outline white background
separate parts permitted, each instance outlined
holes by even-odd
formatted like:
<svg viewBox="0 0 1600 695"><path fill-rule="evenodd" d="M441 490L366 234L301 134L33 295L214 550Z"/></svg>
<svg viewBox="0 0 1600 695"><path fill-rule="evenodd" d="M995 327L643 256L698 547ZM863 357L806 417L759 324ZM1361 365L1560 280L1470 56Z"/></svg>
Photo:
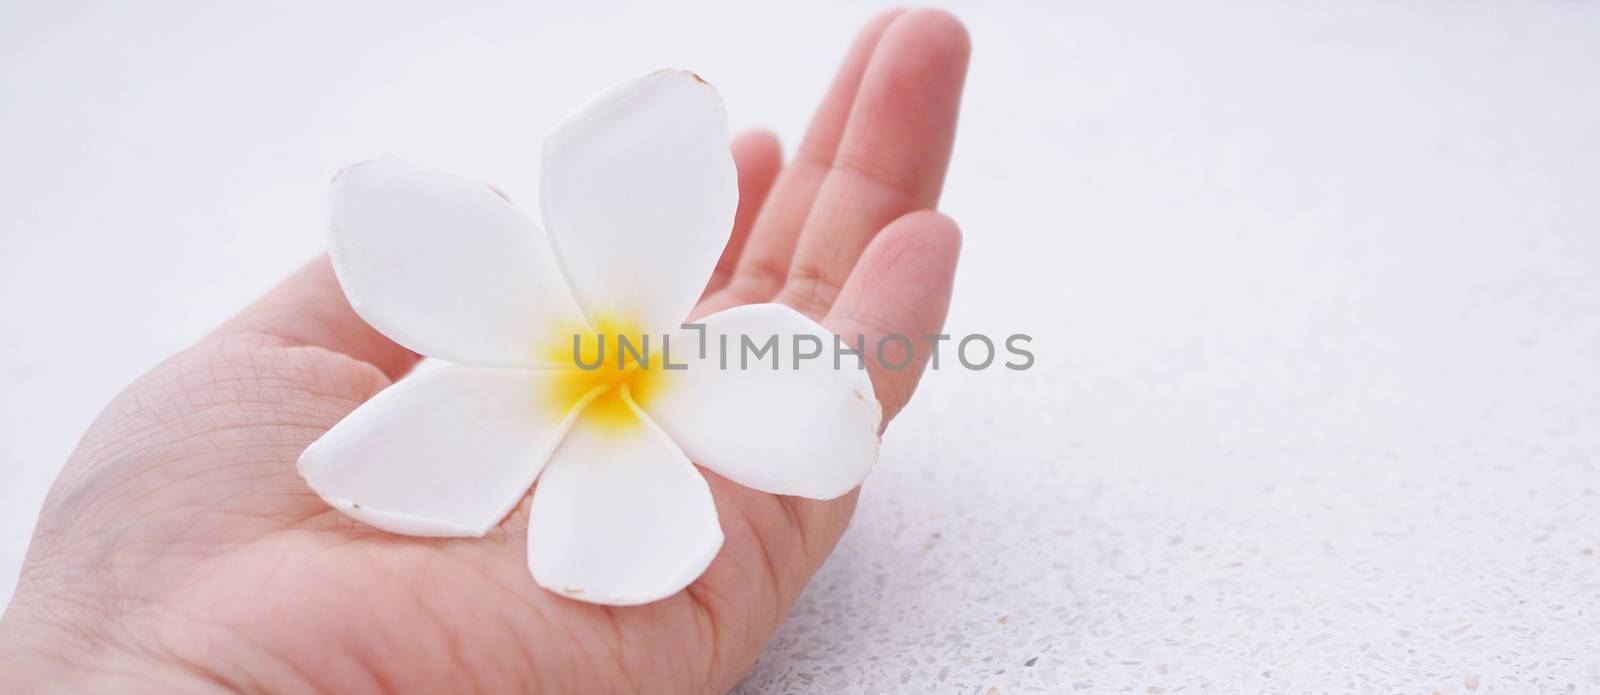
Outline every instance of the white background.
<svg viewBox="0 0 1600 695"><path fill-rule="evenodd" d="M962 223L967 239L950 331L1033 334L1038 366L1027 373L938 371L892 431L853 528L743 687L752 692L956 691L1223 692L1591 692L1600 690L1600 86L1600 5L1579 2L1237 4L1200 10L1186 5L1036 3L958 5L976 46L944 208ZM855 30L873 11L856 3L561 5L199 4L6 4L0 13L0 598L9 595L44 491L90 418L126 381L196 338L320 250L325 182L340 164L391 152L497 182L515 198L529 199L540 134L602 86L663 65L691 67L719 86L737 126L771 126L792 145Z"/></svg>

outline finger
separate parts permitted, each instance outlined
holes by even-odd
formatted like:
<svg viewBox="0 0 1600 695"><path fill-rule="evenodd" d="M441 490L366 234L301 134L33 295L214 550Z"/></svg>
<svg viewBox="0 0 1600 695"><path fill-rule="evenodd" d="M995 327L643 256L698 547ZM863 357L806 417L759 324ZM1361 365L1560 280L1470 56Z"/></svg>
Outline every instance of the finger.
<svg viewBox="0 0 1600 695"><path fill-rule="evenodd" d="M822 324L849 344L862 344L875 393L883 408L885 424L907 404L936 345L922 336L939 334L944 324L961 243L960 230L952 219L935 211L919 211L896 219L871 241Z"/></svg>
<svg viewBox="0 0 1600 695"><path fill-rule="evenodd" d="M218 329L212 337L247 335L269 338L288 345L321 347L374 365L391 379L400 377L420 359L418 355L398 345L371 327L356 314L343 293L327 256L323 255L309 263Z"/></svg>
<svg viewBox="0 0 1600 695"><path fill-rule="evenodd" d="M766 198L781 167L782 149L777 137L769 131L746 131L733 139L731 148L738 175L739 201L730 238L702 296L709 295L725 286L745 245L755 218Z"/></svg>
<svg viewBox="0 0 1600 695"><path fill-rule="evenodd" d="M918 338L941 331L947 310L960 243L960 232L953 221L938 212L926 211L909 214L891 223L868 247L823 326L852 343L860 334L869 351L883 335L900 334L917 341L910 361L903 369L886 369L873 364L875 360L868 356L874 388L884 410L885 423L903 408L932 352ZM775 497L753 492L713 475L708 475L724 519L744 519L743 528L727 523L728 549L702 580L713 587L718 582L747 584L752 572L735 567L743 558L735 548L755 549L761 562L744 562L770 572L776 587L776 616L782 616L841 537L857 504L859 489L831 501L791 497ZM888 351L885 358L898 363L904 354Z"/></svg>
<svg viewBox="0 0 1600 695"><path fill-rule="evenodd" d="M786 278L795 245L817 192L831 165L863 76L884 31L904 10L890 10L875 17L862 30L853 43L831 86L823 98L791 163L780 173L767 201L757 216L736 268L724 290L707 300L703 314L742 304L765 301L776 295Z"/></svg>
<svg viewBox="0 0 1600 695"><path fill-rule="evenodd" d="M935 207L939 198L955 133L962 89L970 52L970 40L960 20L941 10L919 10L902 15L887 29L868 67L829 172L822 183L798 241L779 300L815 318L825 314L871 238L892 221L911 211Z"/></svg>

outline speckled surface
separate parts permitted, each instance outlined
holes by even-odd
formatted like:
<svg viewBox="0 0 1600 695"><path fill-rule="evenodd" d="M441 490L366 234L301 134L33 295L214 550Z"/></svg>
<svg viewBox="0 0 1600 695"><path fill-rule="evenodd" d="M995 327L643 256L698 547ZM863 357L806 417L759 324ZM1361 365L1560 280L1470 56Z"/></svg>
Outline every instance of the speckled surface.
<svg viewBox="0 0 1600 695"><path fill-rule="evenodd" d="M1031 333L1038 366L1026 372L940 370L891 431L852 528L739 690L743 693L1600 693L1600 175L1600 3L951 3L971 27L976 51L944 206L967 238L950 332ZM773 126L792 146L854 28L872 12L855 2L760 5L721 0L600 10L580 4L298 6L256 10L230 4L86 10L63 4L0 10L0 92L26 94L0 133L0 296L7 322L0 361L0 597L7 596L44 491L84 425L121 384L209 329L322 247L324 182L339 165L392 151L492 180L526 200L540 134L598 86L661 65L688 65L720 87L736 126Z"/></svg>
<svg viewBox="0 0 1600 695"><path fill-rule="evenodd" d="M891 436L852 529L739 692L1524 693L1600 693L1600 292L1593 226L1561 233L1479 236L1474 264L1419 251L1404 259L1384 254L1393 242L1375 237L1321 246L1307 237L1275 244L1296 263L1269 271L1183 272L1220 261L1197 234L1175 237L1169 270L1192 280L1170 288L1111 278L1079 261L1077 279L1121 287L1097 299L1069 300L1041 332L1041 363L1035 375L938 374ZM1283 281L1276 291L1247 292L1234 285L1261 272ZM1403 231L1445 245L1453 230Z"/></svg>
<svg viewBox="0 0 1600 695"><path fill-rule="evenodd" d="M1366 12L1287 20L1257 37L1229 35L1233 52L1212 54L1223 21L1199 20L1145 39L1173 46L1162 71L1133 70L1132 85L1090 89L1104 78L1073 73L1067 84L1114 97L1055 112L1066 130L1092 131L1044 154L1068 186L1010 177L1016 209L986 211L982 226L972 226L951 331L1032 332L1040 364L1026 374L938 372L891 431L852 528L739 693L1600 693L1600 196L1584 190L1600 179L1600 139L1579 118L1600 116L1595 89L1570 80L1577 65L1600 66L1600 21L1535 12L1382 13L1379 28L1354 26ZM1090 39L1085 72L1116 51ZM1531 32L1526 43L1489 29L1497 21ZM958 167L1017 156L999 151L971 154ZM1189 88L1155 80L1156 73L1190 76Z"/></svg>
<svg viewBox="0 0 1600 695"><path fill-rule="evenodd" d="M852 529L740 692L1037 692L1232 693L1600 692L1600 389L1597 314L1554 309L1552 297L1594 308L1600 288L1574 259L1542 258L1540 274L1526 272L1530 257L1507 246L1501 280L1476 289L1436 287L1415 307L1441 318L1429 325L1404 321L1378 291L1368 309L1388 330L1324 332L1329 297L1260 295L1218 327L1202 322L1119 352L1120 330L1054 351L1043 365L1056 375L992 389L979 374L932 382L916 412L897 425ZM1192 285L1180 296L1137 300L1157 316L1205 311L1218 287ZM1115 322L1086 304L1065 315L1057 341L1079 328ZM1384 288L1419 290L1399 268L1367 277ZM1307 314L1303 323L1286 325L1280 312Z"/></svg>

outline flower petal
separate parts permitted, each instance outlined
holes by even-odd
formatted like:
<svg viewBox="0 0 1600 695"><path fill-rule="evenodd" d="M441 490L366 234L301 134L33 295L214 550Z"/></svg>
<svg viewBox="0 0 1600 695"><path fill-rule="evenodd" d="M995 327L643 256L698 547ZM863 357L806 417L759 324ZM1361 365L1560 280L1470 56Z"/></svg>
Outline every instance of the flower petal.
<svg viewBox="0 0 1600 695"><path fill-rule="evenodd" d="M676 593L695 580L714 559L724 539L707 482L672 441L634 405L638 421L619 425L580 415L534 489L529 525L529 567L540 586L577 600L608 605L636 605L661 599Z"/></svg>
<svg viewBox="0 0 1600 695"><path fill-rule="evenodd" d="M694 461L744 486L776 494L831 500L859 486L878 457L881 411L869 378L854 356L843 355L835 370L835 335L792 309L775 303L731 308L702 319L706 349L702 358L698 331L676 333L668 345L670 361L688 366L682 371L665 371L663 382L642 397L640 404ZM771 336L777 336L776 354L760 358L744 348L744 337L759 349ZM820 348L820 357L796 360L797 353L813 353ZM852 350L857 345L854 339L840 343ZM811 336L815 343L794 336ZM718 337L726 335L726 348Z"/></svg>
<svg viewBox="0 0 1600 695"><path fill-rule="evenodd" d="M481 536L496 525L521 500L578 412L565 413L539 394L547 392L555 370L499 369L443 365L398 381L355 410L306 449L299 459L299 472L319 495L335 508L367 524L396 533L423 536Z"/></svg>
<svg viewBox="0 0 1600 695"><path fill-rule="evenodd" d="M730 150L727 117L719 94L708 84L688 71L663 70L615 87L567 118L544 142L541 181L543 218L557 245L576 296L591 319L632 324L647 332L676 330L700 296L728 240L738 200L737 177Z"/></svg>
<svg viewBox="0 0 1600 695"><path fill-rule="evenodd" d="M559 337L571 328L583 326L583 320L547 237L534 222L486 184L414 166L394 157L349 166L333 179L332 194L331 258L343 289L359 315L387 337L413 351L452 362L490 366L530 366L552 361L548 355L559 354Z"/></svg>

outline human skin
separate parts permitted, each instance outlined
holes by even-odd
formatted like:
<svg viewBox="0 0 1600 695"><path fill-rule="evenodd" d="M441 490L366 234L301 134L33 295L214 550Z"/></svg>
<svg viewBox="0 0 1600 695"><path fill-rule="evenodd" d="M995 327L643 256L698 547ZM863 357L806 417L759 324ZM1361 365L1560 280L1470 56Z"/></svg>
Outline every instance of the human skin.
<svg viewBox="0 0 1600 695"><path fill-rule="evenodd" d="M396 536L362 525L329 508L298 477L295 464L302 450L346 414L408 371L418 358L367 326L349 307L325 257L313 261L202 341L165 361L115 398L85 434L46 499L13 600L0 623L0 674L15 691L524 692L724 692L749 670L796 598L839 539L855 508L857 492L829 502L777 496L743 488L706 470L726 539L711 567L685 591L646 606L614 607L575 602L538 588L526 568L527 499L487 537L443 539ZM741 196L732 237L695 315L753 302L781 301L844 336L938 333L943 324L961 239L954 222L935 211L948 161L971 43L960 22L939 10L892 11L874 18L856 39L792 161L784 166L778 141L766 132L743 133L732 142ZM911 368L870 372L887 420L907 404L928 358L926 341L915 341L917 353Z"/></svg>

